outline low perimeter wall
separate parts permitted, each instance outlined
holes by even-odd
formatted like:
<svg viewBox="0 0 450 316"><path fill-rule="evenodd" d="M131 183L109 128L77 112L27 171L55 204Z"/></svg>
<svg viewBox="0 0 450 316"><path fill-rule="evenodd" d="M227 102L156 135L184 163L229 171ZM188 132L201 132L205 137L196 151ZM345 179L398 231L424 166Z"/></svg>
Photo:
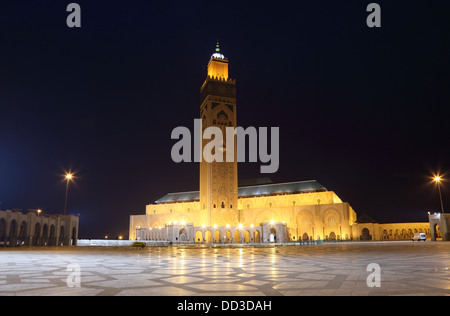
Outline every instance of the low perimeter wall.
<svg viewBox="0 0 450 316"><path fill-rule="evenodd" d="M113 240L91 239L78 239L77 244L77 246L130 246L136 241L132 240ZM145 241L148 247L149 246L169 246L171 242L159 241Z"/></svg>

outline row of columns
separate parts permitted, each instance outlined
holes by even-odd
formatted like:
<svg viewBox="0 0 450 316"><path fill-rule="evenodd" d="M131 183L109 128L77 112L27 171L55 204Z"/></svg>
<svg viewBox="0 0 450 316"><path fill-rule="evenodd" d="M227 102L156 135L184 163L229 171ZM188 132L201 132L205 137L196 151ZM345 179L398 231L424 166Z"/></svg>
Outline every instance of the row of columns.
<svg viewBox="0 0 450 316"><path fill-rule="evenodd" d="M0 211L0 246L6 247L23 246L49 246L76 245L78 237L78 217L66 215L40 215L33 213L24 214L20 212L7 210L9 211Z"/></svg>
<svg viewBox="0 0 450 316"><path fill-rule="evenodd" d="M287 231L285 223L263 223L259 226L221 226L207 227L203 226L199 227L191 223L187 224L166 224L165 227L136 227L136 240L162 241L196 243L258 243L283 242L287 241Z"/></svg>

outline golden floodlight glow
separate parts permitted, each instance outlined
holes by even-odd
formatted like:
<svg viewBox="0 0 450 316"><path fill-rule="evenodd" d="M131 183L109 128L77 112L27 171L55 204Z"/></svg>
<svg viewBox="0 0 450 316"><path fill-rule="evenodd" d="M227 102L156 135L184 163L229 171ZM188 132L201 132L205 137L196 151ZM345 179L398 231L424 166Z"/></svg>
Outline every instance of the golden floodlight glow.
<svg viewBox="0 0 450 316"><path fill-rule="evenodd" d="M434 179L434 181L439 182L440 182L441 178L440 176L436 176Z"/></svg>
<svg viewBox="0 0 450 316"><path fill-rule="evenodd" d="M239 226L237 227L242 228L243 226L243 224L241 223L237 225Z"/></svg>
<svg viewBox="0 0 450 316"><path fill-rule="evenodd" d="M67 180L71 180L73 177L74 176L70 173L69 173L65 175L65 177Z"/></svg>
<svg viewBox="0 0 450 316"><path fill-rule="evenodd" d="M181 222L181 225L185 225L185 221L183 219Z"/></svg>
<svg viewBox="0 0 450 316"><path fill-rule="evenodd" d="M269 222L273 225L275 222L276 221L272 220Z"/></svg>

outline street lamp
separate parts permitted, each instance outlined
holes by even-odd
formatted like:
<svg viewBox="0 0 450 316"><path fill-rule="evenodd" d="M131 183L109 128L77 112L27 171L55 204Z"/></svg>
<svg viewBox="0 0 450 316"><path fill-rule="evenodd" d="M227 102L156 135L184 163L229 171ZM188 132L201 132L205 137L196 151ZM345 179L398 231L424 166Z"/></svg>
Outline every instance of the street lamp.
<svg viewBox="0 0 450 316"><path fill-rule="evenodd" d="M439 193L441 206L442 214L444 214L443 202L442 199L441 190L440 186L441 178L440 176L436 176L435 175L434 180L437 184Z"/></svg>
<svg viewBox="0 0 450 316"><path fill-rule="evenodd" d="M65 202L64 211L64 215L66 215L67 206L68 192L69 185L69 181L73 179L73 175L71 173L67 173L65 176L66 181L66 185Z"/></svg>

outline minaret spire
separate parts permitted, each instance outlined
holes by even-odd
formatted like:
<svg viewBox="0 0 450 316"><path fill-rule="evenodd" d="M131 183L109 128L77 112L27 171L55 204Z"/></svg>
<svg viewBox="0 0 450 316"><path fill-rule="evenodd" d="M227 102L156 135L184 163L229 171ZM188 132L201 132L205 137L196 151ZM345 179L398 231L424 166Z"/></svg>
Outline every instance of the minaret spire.
<svg viewBox="0 0 450 316"><path fill-rule="evenodd" d="M200 140L201 144L201 152L203 156L208 155L208 160L204 159L200 160L200 188L199 193L200 207L199 222L208 226L227 226L225 225L239 222L238 199L237 160L237 141L227 143L226 136L219 147L212 149L209 141L205 139ZM217 40L214 53L209 61L207 69L207 77L200 90L200 116L202 120L202 128L214 127L221 130L224 136L226 127L236 128L236 81L228 78L228 59L223 56L220 50L219 40ZM228 161L231 154L235 154L232 161Z"/></svg>
<svg viewBox="0 0 450 316"><path fill-rule="evenodd" d="M217 38L216 48L217 49L215 49L217 53L221 53L220 52L219 40Z"/></svg>
<svg viewBox="0 0 450 316"><path fill-rule="evenodd" d="M225 56L224 55L220 53L220 47L218 38L216 44L215 53L210 57L212 58L221 59L225 59Z"/></svg>

